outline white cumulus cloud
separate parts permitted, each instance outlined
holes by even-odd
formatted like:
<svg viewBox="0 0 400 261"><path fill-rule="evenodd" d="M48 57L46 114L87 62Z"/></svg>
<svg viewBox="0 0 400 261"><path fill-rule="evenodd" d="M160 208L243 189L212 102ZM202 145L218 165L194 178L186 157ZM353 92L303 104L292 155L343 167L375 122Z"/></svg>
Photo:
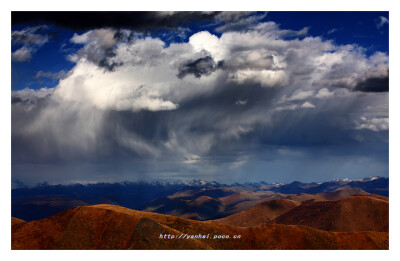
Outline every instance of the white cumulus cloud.
<svg viewBox="0 0 400 261"><path fill-rule="evenodd" d="M301 106L301 108L316 108L316 106L311 103L307 101L308 102L303 103Z"/></svg>

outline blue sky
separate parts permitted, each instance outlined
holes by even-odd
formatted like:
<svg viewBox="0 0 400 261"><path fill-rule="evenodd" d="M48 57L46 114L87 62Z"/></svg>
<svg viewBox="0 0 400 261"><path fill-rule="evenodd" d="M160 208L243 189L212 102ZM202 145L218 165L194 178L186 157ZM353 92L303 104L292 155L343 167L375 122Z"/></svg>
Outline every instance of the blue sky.
<svg viewBox="0 0 400 261"><path fill-rule="evenodd" d="M56 183L163 179L167 180L200 178L228 183L264 180L268 182L321 181L336 178L359 178L369 176L388 176L388 98L389 12L185 12L74 14L75 20L68 19L68 13L13 13L12 36L12 177L30 185L45 181Z"/></svg>

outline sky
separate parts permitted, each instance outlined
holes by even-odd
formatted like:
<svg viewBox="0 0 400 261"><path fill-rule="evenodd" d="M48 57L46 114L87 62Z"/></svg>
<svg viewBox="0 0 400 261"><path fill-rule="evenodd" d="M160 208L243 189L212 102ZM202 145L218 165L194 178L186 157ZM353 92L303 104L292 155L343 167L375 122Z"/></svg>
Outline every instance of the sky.
<svg viewBox="0 0 400 261"><path fill-rule="evenodd" d="M30 185L46 181L54 184L148 180L188 180L198 178L226 183L262 181L270 182L313 181L317 182L339 178L355 179L372 176L388 176L389 166L389 12L181 12L67 13L13 12L11 34L11 132L12 179Z"/></svg>

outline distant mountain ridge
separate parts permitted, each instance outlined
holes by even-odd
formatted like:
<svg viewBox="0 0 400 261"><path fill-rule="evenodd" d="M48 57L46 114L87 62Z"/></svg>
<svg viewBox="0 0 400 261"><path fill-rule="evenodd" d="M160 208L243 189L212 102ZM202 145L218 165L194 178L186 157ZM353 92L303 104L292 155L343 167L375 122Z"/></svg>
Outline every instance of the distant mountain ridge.
<svg viewBox="0 0 400 261"><path fill-rule="evenodd" d="M207 214L220 207L218 202L214 202L213 198L227 196L240 192L261 192L270 191L271 193L294 194L306 193L310 194L331 192L339 189L350 188L360 188L366 192L384 196L388 196L389 179L382 177L373 177L355 181L351 180L336 180L320 183L304 183L296 181L288 184L277 183L269 184L267 182L243 183L244 184L235 183L231 185L221 184L215 181L210 182L199 179L194 179L190 181L168 182L145 182L141 181L135 182L108 183L57 185L51 185L44 183L34 187L24 187L12 189L12 216L28 221L44 218L75 206L82 206L98 204L109 204L118 205L133 209L145 209L142 207L154 200L169 196L179 192L196 191L198 196L207 196L212 198L208 202L205 210ZM240 203L232 213L246 209L253 206L259 202L254 201L253 204L246 200L242 203L236 202ZM199 206L197 201L192 204L193 208ZM221 192L220 188L227 188L226 192Z"/></svg>
<svg viewBox="0 0 400 261"><path fill-rule="evenodd" d="M272 185L268 188L272 191L288 194L308 193L309 194L329 192L345 187L350 188L360 188L369 193L376 194L384 196L389 196L389 178L379 177L372 177L370 178L366 178L355 181L346 179L343 180L339 179L334 180L321 183L303 183L296 181L288 184L276 185Z"/></svg>
<svg viewBox="0 0 400 261"><path fill-rule="evenodd" d="M315 182L308 182L293 181L290 183L283 183L275 182L269 183L264 181L252 182L247 182L241 183L235 182L229 185L224 183L220 183L216 181L208 181L200 179L193 179L189 181L157 181L159 180L151 181L136 181L110 182L103 182L91 183L83 184L78 182L69 184L50 184L47 182L38 183L37 185L33 186L27 186L22 182L18 180L12 180L13 188L11 189L31 189L41 187L41 188L46 187L57 186L55 187L63 186L67 187L82 186L93 186L116 185L116 184L124 186L137 185L171 186L206 187L204 188L221 187L244 186L265 186L278 187L287 186L292 184L309 185L321 185L327 183L338 183L342 185L347 184L370 182L376 180L382 181L384 180L388 181L389 178L385 177L376 176L363 178L357 180L353 180L348 178L340 179L337 178L335 179L317 183Z"/></svg>

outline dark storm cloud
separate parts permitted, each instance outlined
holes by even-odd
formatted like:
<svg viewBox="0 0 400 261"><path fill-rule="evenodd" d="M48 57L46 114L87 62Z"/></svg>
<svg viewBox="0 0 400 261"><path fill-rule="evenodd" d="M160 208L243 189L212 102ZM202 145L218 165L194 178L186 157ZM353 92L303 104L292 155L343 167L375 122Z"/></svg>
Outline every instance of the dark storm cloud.
<svg viewBox="0 0 400 261"><path fill-rule="evenodd" d="M42 95L40 99L33 97L28 101L24 93L14 94L13 99L19 99L23 103L13 105L12 114L12 154L14 163L43 163L47 162L58 163L66 161L82 162L80 161L97 162L139 159L153 158L157 151L163 153L162 157L171 157L164 147L171 137L176 134L183 146L196 146L196 141L212 135L213 139L213 151L234 146L240 147L243 141L236 139L242 130L235 125L247 124L243 119L260 112L260 107L271 102L276 93L276 89L268 89L255 85L244 86L233 84L229 84L212 93L196 96L181 103L178 109L170 111L153 111L143 110L135 112L125 110L121 111L111 110L105 113L92 108L80 125L75 120L81 117L66 107L58 112L57 120L50 122L49 128L42 129L39 133L26 133L27 128L40 128L39 124L41 115L46 115L53 105L49 96ZM85 135L85 125L89 125L92 118L103 117L102 123L96 127L97 131L95 139L91 141L89 139L81 140ZM133 148L128 145L130 140L140 141L144 144L150 144L150 147L134 144ZM239 100L248 100L247 104L243 106L234 105ZM68 143L60 141L61 136Z"/></svg>
<svg viewBox="0 0 400 261"><path fill-rule="evenodd" d="M89 60L90 60L97 62L98 66L106 69L110 71L114 71L112 70L118 65L110 61L111 58L116 56L116 54L114 48L105 48L103 52L103 56L97 61L96 61L97 55L96 57L92 57L88 56Z"/></svg>
<svg viewBox="0 0 400 261"><path fill-rule="evenodd" d="M217 65L214 60L211 56L206 56L193 61L188 61L179 66L179 72L177 76L177 77L181 79L182 78L189 74L193 74L195 77L199 78L204 75L209 75L215 71L215 70L223 64L220 61Z"/></svg>
<svg viewBox="0 0 400 261"><path fill-rule="evenodd" d="M358 83L355 88L356 91L367 92L388 92L389 90L389 77L376 77L372 78L369 78L363 81Z"/></svg>
<svg viewBox="0 0 400 261"><path fill-rule="evenodd" d="M117 42L122 42L124 41L130 43L135 39L135 35L133 31L131 31L127 32L122 29L120 29L116 31L114 35L114 40L115 38Z"/></svg>
<svg viewBox="0 0 400 261"><path fill-rule="evenodd" d="M23 102L23 100L21 98L17 97L13 97L12 96L11 101L12 104L17 103Z"/></svg>
<svg viewBox="0 0 400 261"><path fill-rule="evenodd" d="M144 12L140 11L130 12L90 12L86 11L80 12L46 12L28 12L16 11L12 13L12 25L27 24L50 24L74 30L86 30L106 27L131 29L139 31L147 31L157 29L172 29L179 25L195 21L211 21L221 12Z"/></svg>
<svg viewBox="0 0 400 261"><path fill-rule="evenodd" d="M212 145L202 156L216 164L235 161L245 151L257 154L271 146L280 147L313 149L315 153L319 148L334 147L337 154L351 154L352 150L342 151L341 146L347 148L353 146L357 148L360 144L358 136L377 144L385 144L387 132L374 132L367 130L360 131L349 128L354 120L354 116L348 112L362 111L361 103L355 103L351 97L342 99L340 108L335 107L336 100L316 102L314 103L322 109L300 109L284 111L273 111L273 100L279 96L279 89L265 88L255 85L226 85L219 90L209 94L200 95L181 103L177 110L152 112L142 111L134 113L130 112L114 112L109 116L107 126L115 126L108 130L116 135L114 127L123 128L128 132L132 132L137 137L159 148L171 138L171 134L175 133L182 146L190 146L192 141L212 136ZM248 100L246 104L242 106L234 105L237 100ZM370 155L373 151L358 152ZM335 108L335 113L326 108ZM271 158L277 157L271 151Z"/></svg>
<svg viewBox="0 0 400 261"><path fill-rule="evenodd" d="M113 71L118 67L123 65L123 62L116 62L112 60L116 55L116 44L123 42L130 42L132 37L132 32L126 33L124 34L120 31L99 29L99 30L90 31L86 33L79 36L75 34L71 41L72 42L79 45L83 44L84 46L80 49L77 52L74 56L78 58L86 57L86 59L109 72Z"/></svg>
<svg viewBox="0 0 400 261"><path fill-rule="evenodd" d="M361 103L349 98L342 99L340 109L335 100L317 102L313 101L319 109L302 109L273 112L273 101L281 95L279 88L263 88L257 85L245 85L227 84L213 92L197 96L180 103L179 109L169 111L109 111L105 114L93 108L82 118L86 121L79 124L75 121L82 117L65 107L62 113L58 113L59 122L54 122L47 128L35 133L32 129L36 122L41 123L40 118L43 113L48 113L49 102L41 98L31 110L27 110L28 103L14 104L12 110L12 158L14 166L31 166L28 164L64 164L69 161L78 164L99 164L101 170L95 168L89 173L82 173L80 178L84 179L103 171L118 172L122 167L132 177L138 177L137 171L147 173L155 168L153 159L157 159L159 168L175 168L175 174L186 169L182 166L183 156L188 157L185 166L204 162L203 171L211 165L224 167L237 162L243 162L243 152L247 156L262 160L274 161L277 157L277 148L286 147L289 154L292 148L301 151L303 147L312 155L317 155L321 160L331 157L333 152L339 156L365 155L373 157L377 147L373 147L368 150L358 149L361 143L354 137L358 135L384 149L387 132L375 132L367 130L358 131L349 129L353 119L351 112L355 113L362 108ZM103 117L102 123L96 127L97 131L95 139L91 141L91 129L86 137L85 125L90 125L93 119ZM240 106L234 105L237 100L247 100L247 104ZM53 173L46 174L44 169L41 175L50 179ZM192 159L189 152L202 157ZM25 131L29 125L30 133ZM176 143L170 142L176 138ZM320 155L323 151L326 155Z"/></svg>
<svg viewBox="0 0 400 261"><path fill-rule="evenodd" d="M123 65L123 63L120 63L112 62L107 58L109 57L104 57L106 58L101 59L97 65L100 67L105 69L105 70L110 72L113 71L118 67Z"/></svg>
<svg viewBox="0 0 400 261"><path fill-rule="evenodd" d="M118 67L123 65L123 62L116 62L111 60L112 58L116 56L115 50L112 48L106 48L100 57L100 59L98 53L96 56L92 57L88 56L88 59L93 62L97 64L100 67L105 69L106 71L111 72L115 70Z"/></svg>

